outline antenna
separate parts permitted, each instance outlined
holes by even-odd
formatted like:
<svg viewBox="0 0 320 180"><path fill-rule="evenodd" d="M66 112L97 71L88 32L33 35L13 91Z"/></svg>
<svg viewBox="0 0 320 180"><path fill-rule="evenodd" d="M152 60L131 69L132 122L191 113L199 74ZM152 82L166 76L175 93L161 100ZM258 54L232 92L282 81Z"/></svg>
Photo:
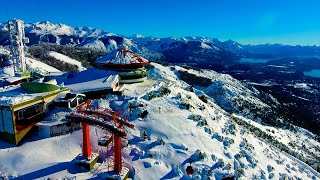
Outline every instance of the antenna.
<svg viewBox="0 0 320 180"><path fill-rule="evenodd" d="M11 55L14 65L14 71L17 72L22 72L26 71L26 63L25 52L26 48L25 43L29 43L29 39L25 37L24 26L24 22L21 20L13 19L15 20L8 21L8 26L10 38L10 44L11 42L10 49Z"/></svg>

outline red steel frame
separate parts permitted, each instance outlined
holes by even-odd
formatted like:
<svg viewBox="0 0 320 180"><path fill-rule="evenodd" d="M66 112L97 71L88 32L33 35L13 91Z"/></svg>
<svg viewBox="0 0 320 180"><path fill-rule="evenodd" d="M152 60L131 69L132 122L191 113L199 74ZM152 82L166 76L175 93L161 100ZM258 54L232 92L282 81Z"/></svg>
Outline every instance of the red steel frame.
<svg viewBox="0 0 320 180"><path fill-rule="evenodd" d="M119 174L122 170L122 166L121 145L121 139L120 135L125 137L125 133L120 134L115 132L118 132L117 128L122 128L123 125L128 126L126 127L134 128L134 125L126 121L119 117L121 113L121 111L114 112L112 115L108 113L113 111L108 111L108 112L104 111L93 110L89 107L92 102L92 100L88 100L88 101L81 104L77 107L77 112L81 114L84 114L89 116L91 115L95 115L99 117L107 117L112 120L112 121L114 125L119 124L116 128L117 129L111 129L113 134L114 140L114 171ZM73 114L71 114L65 117L69 118L67 119L73 120L80 121L82 125L83 139L83 145L82 149L83 153L84 156L89 159L90 158L92 153L91 150L90 137L89 128L89 124L92 125L97 125L92 121L94 123L90 123L85 117L73 116ZM107 127L110 128L110 126Z"/></svg>

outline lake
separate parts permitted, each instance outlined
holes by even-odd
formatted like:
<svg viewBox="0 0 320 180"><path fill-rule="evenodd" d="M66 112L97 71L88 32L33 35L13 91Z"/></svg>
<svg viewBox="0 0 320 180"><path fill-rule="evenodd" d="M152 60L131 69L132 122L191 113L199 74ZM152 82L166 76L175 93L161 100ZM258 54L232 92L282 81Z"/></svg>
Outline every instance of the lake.
<svg viewBox="0 0 320 180"><path fill-rule="evenodd" d="M314 69L310 71L306 71L305 70L304 75L313 77L320 78L320 69Z"/></svg>
<svg viewBox="0 0 320 180"><path fill-rule="evenodd" d="M242 63L264 63L270 60L271 59L265 59L251 58L241 58L240 61Z"/></svg>

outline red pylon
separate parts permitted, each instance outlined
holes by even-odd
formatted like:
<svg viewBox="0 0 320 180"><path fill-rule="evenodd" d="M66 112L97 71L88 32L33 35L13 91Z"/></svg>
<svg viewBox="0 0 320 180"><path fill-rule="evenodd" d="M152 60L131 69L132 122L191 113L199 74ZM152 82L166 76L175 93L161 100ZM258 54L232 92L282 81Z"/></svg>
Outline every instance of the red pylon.
<svg viewBox="0 0 320 180"><path fill-rule="evenodd" d="M114 166L114 170L116 173L120 173L122 170L122 166L121 149L121 138L119 136L115 135L114 136L114 164L115 162Z"/></svg>
<svg viewBox="0 0 320 180"><path fill-rule="evenodd" d="M83 140L83 145L82 149L83 151L83 155L87 158L89 158L91 155L91 147L90 138L89 129L89 125L85 123L82 123Z"/></svg>

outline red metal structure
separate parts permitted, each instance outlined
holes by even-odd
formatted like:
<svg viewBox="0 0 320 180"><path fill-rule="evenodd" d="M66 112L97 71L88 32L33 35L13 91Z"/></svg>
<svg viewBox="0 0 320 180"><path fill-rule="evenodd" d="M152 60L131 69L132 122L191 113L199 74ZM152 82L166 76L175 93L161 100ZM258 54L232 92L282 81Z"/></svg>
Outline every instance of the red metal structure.
<svg viewBox="0 0 320 180"><path fill-rule="evenodd" d="M114 140L114 171L119 174L122 170L121 142L121 138L126 136L125 130L124 132L123 125L134 129L134 125L126 121L120 117L121 111L116 112L109 109L104 109L102 110L98 108L91 108L90 106L93 100L89 100L81 104L77 107L77 111L66 115L66 118L70 120L75 122L79 122L82 124L83 138L83 154L88 160L91 156L91 149L89 129L89 125L95 126L103 129L107 130L113 134Z"/></svg>
<svg viewBox="0 0 320 180"><path fill-rule="evenodd" d="M90 138L89 129L89 125L85 123L82 123L83 140L83 148L82 146L83 155L88 158L91 156L91 147Z"/></svg>

